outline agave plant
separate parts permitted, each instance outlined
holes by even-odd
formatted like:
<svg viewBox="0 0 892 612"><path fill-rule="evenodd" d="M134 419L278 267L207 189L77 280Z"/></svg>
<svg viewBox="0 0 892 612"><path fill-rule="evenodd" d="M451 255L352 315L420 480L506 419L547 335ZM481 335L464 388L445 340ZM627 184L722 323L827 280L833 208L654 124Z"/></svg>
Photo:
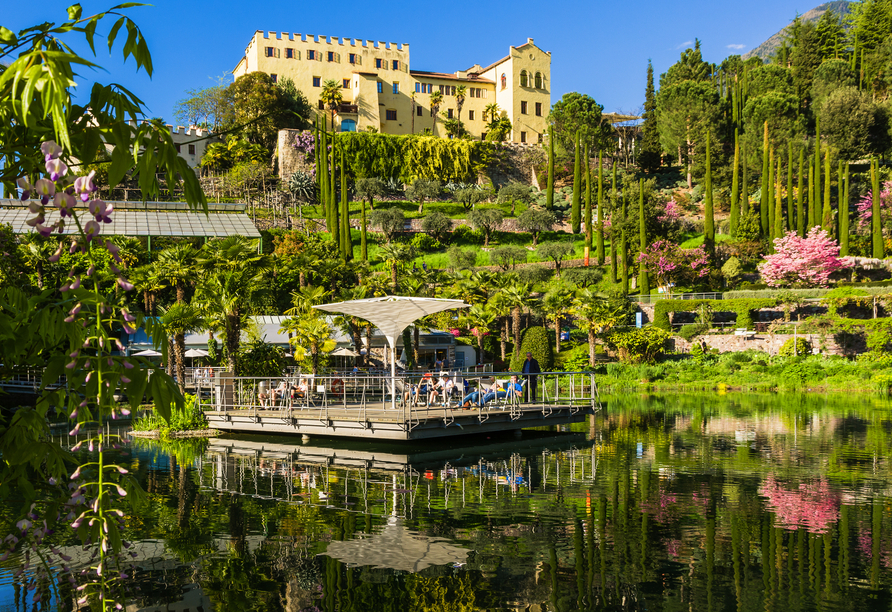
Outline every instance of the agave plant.
<svg viewBox="0 0 892 612"><path fill-rule="evenodd" d="M392 177L385 181L385 188L389 194L394 195L398 195L403 193L405 189L405 185L396 178Z"/></svg>
<svg viewBox="0 0 892 612"><path fill-rule="evenodd" d="M315 198L316 182L312 176L305 172L298 170L291 174L288 185L290 191L300 199L306 201L311 201Z"/></svg>

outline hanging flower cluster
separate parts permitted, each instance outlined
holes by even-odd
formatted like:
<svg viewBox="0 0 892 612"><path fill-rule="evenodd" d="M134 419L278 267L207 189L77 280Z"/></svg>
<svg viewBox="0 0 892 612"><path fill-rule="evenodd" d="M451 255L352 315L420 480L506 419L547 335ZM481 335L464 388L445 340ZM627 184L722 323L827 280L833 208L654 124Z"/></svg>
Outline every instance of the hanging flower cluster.
<svg viewBox="0 0 892 612"><path fill-rule="evenodd" d="M765 262L759 265L758 269L764 281L771 286L816 287L827 286L831 273L843 267L839 257L839 248L837 243L831 239L827 232L816 226L810 230L805 238L801 238L793 231L788 232L785 237L774 239L775 254L765 256Z"/></svg>
<svg viewBox="0 0 892 612"><path fill-rule="evenodd" d="M65 491L67 502L36 504L17 524L17 533L7 535L0 547L3 557L21 551L24 561L22 568L35 602L48 596L46 574L56 564L69 571L65 556L45 540L66 523L87 546L91 556L86 566L69 576L77 585L78 605L98 603L97 609L121 608L111 591L117 580L127 576L121 559L130 545L121 538L124 513L114 506L134 483L122 466L109 462L107 453L117 448L118 436L102 432L103 420L125 415L146 396L171 398L173 385L161 376L149 377L148 364L142 359L125 357L123 344L116 333L136 334L138 321L127 309L125 293L134 288L124 275L125 265L118 246L102 238L102 227L112 222L113 206L93 196L97 190L92 172L85 176L72 176L62 158L62 147L50 140L41 145L47 175L32 181L28 176L17 180L24 201L33 198L28 207L34 216L26 223L45 238L56 232L71 235L70 241L60 241L58 250L48 259L56 263L67 246L69 254L83 253L91 265L82 275L73 268L58 289L69 341L68 354L51 357L44 376L44 387L57 384L60 390L43 395L41 399L71 420L70 436L82 435L82 428L97 430L72 449L76 451L85 444L95 459L81 465L69 476L71 483ZM104 295L95 271L103 248L112 257L111 271L116 275L115 291ZM118 403L114 396L125 395L130 399L129 408ZM63 487L54 476L48 489ZM39 555L41 563L31 567Z"/></svg>

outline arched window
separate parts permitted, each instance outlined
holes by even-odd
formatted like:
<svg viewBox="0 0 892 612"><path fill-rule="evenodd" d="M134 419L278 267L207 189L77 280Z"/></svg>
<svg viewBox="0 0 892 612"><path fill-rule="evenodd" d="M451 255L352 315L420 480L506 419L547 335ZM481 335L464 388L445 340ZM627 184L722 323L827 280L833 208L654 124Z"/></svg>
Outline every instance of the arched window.
<svg viewBox="0 0 892 612"><path fill-rule="evenodd" d="M349 119L344 119L341 123L341 132L356 132L356 124L355 120Z"/></svg>
<svg viewBox="0 0 892 612"><path fill-rule="evenodd" d="M527 73L524 69L520 74L520 83L521 87L527 87L528 85L528 77Z"/></svg>
<svg viewBox="0 0 892 612"><path fill-rule="evenodd" d="M535 76L535 88L538 89L542 89L543 87L542 77L541 72L537 72Z"/></svg>
<svg viewBox="0 0 892 612"><path fill-rule="evenodd" d="M502 89L506 88L507 84L507 79L505 73L502 73L501 78L501 87Z"/></svg>

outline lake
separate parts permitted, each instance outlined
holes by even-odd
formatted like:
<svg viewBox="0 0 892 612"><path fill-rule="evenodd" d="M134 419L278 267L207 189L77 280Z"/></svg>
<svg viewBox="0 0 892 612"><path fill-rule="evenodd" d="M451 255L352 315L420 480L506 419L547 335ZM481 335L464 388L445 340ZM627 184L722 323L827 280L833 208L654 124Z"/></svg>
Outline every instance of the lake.
<svg viewBox="0 0 892 612"><path fill-rule="evenodd" d="M127 610L441 611L503 610L560 611L591 610L888 610L892 605L892 436L892 399L868 395L758 395L730 394L627 395L606 398L606 408L588 423L505 435L413 444L231 435L214 440L171 443L133 440L125 460L147 493L127 516L127 529L135 555L126 588ZM32 610L15 578L16 558L0 564L0 611ZM51 609L71 609L65 590Z"/></svg>

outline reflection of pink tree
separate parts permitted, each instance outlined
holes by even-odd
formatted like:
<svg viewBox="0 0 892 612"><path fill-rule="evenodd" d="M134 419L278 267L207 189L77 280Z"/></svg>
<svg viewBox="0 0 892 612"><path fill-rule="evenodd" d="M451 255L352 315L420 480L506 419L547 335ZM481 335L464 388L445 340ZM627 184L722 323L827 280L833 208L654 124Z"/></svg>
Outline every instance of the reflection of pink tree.
<svg viewBox="0 0 892 612"><path fill-rule="evenodd" d="M827 481L823 479L815 483L800 483L797 490L789 490L776 481L773 474L769 474L760 488L760 494L766 498L770 510L775 513L778 523L784 527L794 529L804 526L808 532L820 534L825 533L831 524L838 519L840 500L839 496L831 490Z"/></svg>

